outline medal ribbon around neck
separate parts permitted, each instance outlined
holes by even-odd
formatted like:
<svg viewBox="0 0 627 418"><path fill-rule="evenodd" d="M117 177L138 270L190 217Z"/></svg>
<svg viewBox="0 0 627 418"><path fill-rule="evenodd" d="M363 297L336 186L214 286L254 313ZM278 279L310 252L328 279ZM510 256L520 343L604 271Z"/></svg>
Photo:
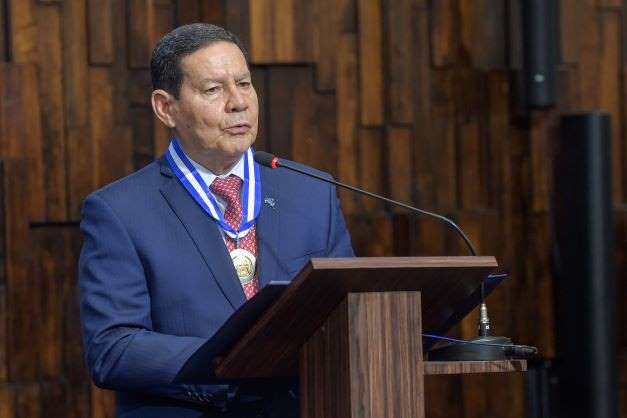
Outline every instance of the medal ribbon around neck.
<svg viewBox="0 0 627 418"><path fill-rule="evenodd" d="M166 157L172 169L184 187L209 216L216 220L227 235L236 240L246 235L253 225L260 211L261 189L261 182L258 165L254 160L253 151L251 147L244 153L244 176L242 194L242 219L238 229L234 229L226 222L212 193L194 166L184 153L177 140L173 137L166 153Z"/></svg>

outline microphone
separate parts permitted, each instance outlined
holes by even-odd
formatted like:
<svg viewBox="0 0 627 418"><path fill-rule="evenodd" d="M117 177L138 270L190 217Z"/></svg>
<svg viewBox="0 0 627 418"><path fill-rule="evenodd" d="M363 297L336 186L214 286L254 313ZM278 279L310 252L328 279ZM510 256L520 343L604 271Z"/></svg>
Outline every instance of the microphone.
<svg viewBox="0 0 627 418"><path fill-rule="evenodd" d="M304 170L292 164L288 161L283 160L270 153L262 151L255 151L254 158L257 163L271 169L284 168L334 185L367 196L407 209L415 213L435 218L444 223L456 232L463 239L472 257L477 255L475 248L468 237L456 223L448 217L414 207L392 199L313 173ZM471 346L475 344L476 349L471 352L462 348L450 346L438 349L442 354L430 355L431 358L439 357L443 360L453 360L458 357L473 356L479 356L481 360L501 359L500 354L492 352L477 352L478 346L502 345L515 347L509 338L503 337L490 337L490 322L485 301L485 287L483 281L481 285L480 314L478 328L479 337L471 342Z"/></svg>
<svg viewBox="0 0 627 418"><path fill-rule="evenodd" d="M472 256L477 256L476 250L469 239L459 226L451 219L441 215L414 207L392 199L373 193L316 174L308 172L297 167L284 160L281 160L272 154L262 151L256 151L254 155L255 161L264 166L274 169L282 167L317 179L358 193L364 195L381 200L394 205L402 207L416 213L438 219L450 227L463 239L469 250Z"/></svg>

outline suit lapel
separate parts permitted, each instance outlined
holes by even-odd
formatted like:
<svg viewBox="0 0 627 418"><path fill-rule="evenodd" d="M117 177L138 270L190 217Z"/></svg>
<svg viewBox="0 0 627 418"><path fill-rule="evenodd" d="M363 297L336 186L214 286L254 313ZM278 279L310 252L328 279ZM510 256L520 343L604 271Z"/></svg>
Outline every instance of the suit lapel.
<svg viewBox="0 0 627 418"><path fill-rule="evenodd" d="M170 178L163 184L160 191L187 231L213 275L224 295L235 309L242 305L246 299L220 232L216 223L193 199L172 173L166 159L162 158L160 162L162 174Z"/></svg>
<svg viewBox="0 0 627 418"><path fill-rule="evenodd" d="M278 263L279 231L279 218L281 205L278 184L276 184L276 176L272 175L269 168L261 167L261 207L259 216L257 219L256 226L258 246L260 287L262 287L270 281L278 279L279 267Z"/></svg>

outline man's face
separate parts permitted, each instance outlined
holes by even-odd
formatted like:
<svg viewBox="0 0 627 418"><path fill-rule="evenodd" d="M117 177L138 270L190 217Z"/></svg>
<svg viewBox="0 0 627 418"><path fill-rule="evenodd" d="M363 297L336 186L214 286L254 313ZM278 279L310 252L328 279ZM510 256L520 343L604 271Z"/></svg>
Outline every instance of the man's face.
<svg viewBox="0 0 627 418"><path fill-rule="evenodd" d="M180 65L183 75L179 99L174 101L172 111L175 132L185 151L202 161L236 161L256 139L258 128L258 101L256 92L251 81L251 75L244 56L238 46L229 42L216 42L196 51L182 59Z"/></svg>

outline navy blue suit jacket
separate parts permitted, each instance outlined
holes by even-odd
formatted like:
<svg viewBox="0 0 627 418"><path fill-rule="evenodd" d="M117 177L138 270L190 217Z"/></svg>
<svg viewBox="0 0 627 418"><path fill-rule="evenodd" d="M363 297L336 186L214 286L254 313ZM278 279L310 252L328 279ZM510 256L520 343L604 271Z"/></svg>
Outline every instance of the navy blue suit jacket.
<svg viewBox="0 0 627 418"><path fill-rule="evenodd" d="M246 300L217 225L190 196L162 158L139 171L88 196L83 205L81 228L84 238L79 265L81 319L86 360L95 385L117 391L119 416L129 418L173 417L180 418L206 416L207 407L224 398L229 386L209 383L196 385L172 384L173 378L185 362ZM258 243L258 266L261 287L270 280L290 280L311 257L352 256L353 252L334 186L290 171L261 167L262 205L256 223Z"/></svg>

